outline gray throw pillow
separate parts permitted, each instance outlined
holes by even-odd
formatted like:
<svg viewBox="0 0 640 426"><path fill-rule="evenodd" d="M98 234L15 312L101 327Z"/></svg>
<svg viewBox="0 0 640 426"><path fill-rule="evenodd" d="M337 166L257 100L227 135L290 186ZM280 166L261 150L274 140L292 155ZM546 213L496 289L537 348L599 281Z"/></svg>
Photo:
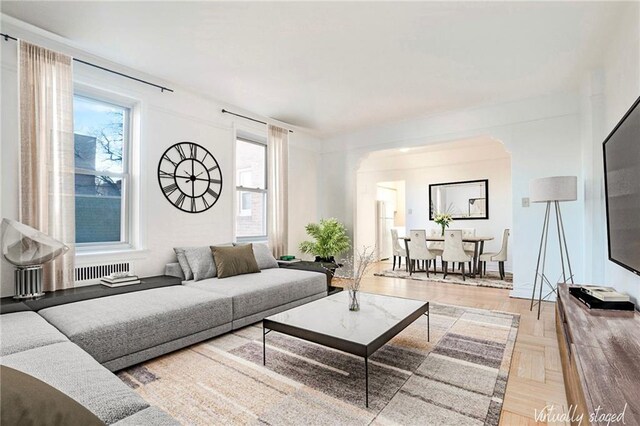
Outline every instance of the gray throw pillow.
<svg viewBox="0 0 640 426"><path fill-rule="evenodd" d="M253 244L253 250L256 261L260 269L278 268L279 266L269 247L265 244Z"/></svg>
<svg viewBox="0 0 640 426"><path fill-rule="evenodd" d="M198 281L215 277L217 273L216 266L210 248L206 245L201 247L190 247L184 248L184 254L186 258L193 275L192 279Z"/></svg>
<svg viewBox="0 0 640 426"><path fill-rule="evenodd" d="M185 277L185 280L193 280L193 273L185 254L185 249L189 248L191 247L179 247L174 249L175 254Z"/></svg>
<svg viewBox="0 0 640 426"><path fill-rule="evenodd" d="M278 268L279 266L277 261L269 248L266 244L258 243L253 243L253 250L256 261L258 265L261 270L266 269L274 268ZM234 243L234 246L238 246L247 245L246 243Z"/></svg>
<svg viewBox="0 0 640 426"><path fill-rule="evenodd" d="M211 250L216 266L218 279L244 274L256 273L260 272L253 250L252 244L232 247L211 246Z"/></svg>

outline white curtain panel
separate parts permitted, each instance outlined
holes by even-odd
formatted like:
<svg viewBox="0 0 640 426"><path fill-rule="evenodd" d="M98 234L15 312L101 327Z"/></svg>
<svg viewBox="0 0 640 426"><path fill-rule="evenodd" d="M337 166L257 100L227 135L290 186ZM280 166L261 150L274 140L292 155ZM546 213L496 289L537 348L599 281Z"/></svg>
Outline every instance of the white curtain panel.
<svg viewBox="0 0 640 426"><path fill-rule="evenodd" d="M268 187L268 226L269 244L276 258L283 255L287 254L288 230L288 138L289 134L288 130L276 126L268 125L268 168L269 172Z"/></svg>
<svg viewBox="0 0 640 426"><path fill-rule="evenodd" d="M66 253L44 267L43 290L50 291L71 287L74 283L75 231L74 192L73 86L72 58L20 40L19 47L20 127L20 221L66 244L71 249Z"/></svg>

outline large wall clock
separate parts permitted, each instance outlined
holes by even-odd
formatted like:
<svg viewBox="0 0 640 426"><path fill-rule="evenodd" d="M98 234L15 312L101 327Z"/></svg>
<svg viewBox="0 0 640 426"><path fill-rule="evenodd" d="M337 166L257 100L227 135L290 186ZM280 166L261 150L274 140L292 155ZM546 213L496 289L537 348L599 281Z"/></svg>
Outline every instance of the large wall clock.
<svg viewBox="0 0 640 426"><path fill-rule="evenodd" d="M213 206L219 198L222 190L222 174L218 162L208 150L193 142L179 142L167 149L162 156L158 165L158 178L161 189L167 200L177 208L182 211L190 213L199 213L207 210Z"/></svg>

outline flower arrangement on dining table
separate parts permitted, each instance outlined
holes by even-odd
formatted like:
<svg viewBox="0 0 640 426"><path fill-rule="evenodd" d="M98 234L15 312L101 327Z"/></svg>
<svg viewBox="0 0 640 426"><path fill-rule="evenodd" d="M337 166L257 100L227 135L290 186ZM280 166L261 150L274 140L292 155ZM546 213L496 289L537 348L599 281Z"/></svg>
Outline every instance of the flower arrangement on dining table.
<svg viewBox="0 0 640 426"><path fill-rule="evenodd" d="M434 220L435 223L440 225L441 227L441 236L444 236L445 229L449 226L452 221L453 221L452 216L450 213L439 213L435 215Z"/></svg>

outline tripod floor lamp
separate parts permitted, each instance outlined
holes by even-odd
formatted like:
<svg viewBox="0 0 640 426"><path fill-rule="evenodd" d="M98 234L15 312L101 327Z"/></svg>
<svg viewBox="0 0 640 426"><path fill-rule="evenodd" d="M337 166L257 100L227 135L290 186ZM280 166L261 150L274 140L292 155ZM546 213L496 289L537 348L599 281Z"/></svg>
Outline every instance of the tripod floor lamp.
<svg viewBox="0 0 640 426"><path fill-rule="evenodd" d="M568 278L574 284L573 277L560 206L561 202L573 201L577 200L577 176L557 176L537 179L530 182L530 201L537 203L546 203L546 209L541 236L532 295L530 311L536 303L539 311L536 317L540 318L541 302L551 294L557 291L557 285L550 282L545 275L545 270L550 223L553 208L556 223L563 282L566 283ZM551 289L543 298L543 288L545 284ZM535 301L537 287L538 293L537 302Z"/></svg>

